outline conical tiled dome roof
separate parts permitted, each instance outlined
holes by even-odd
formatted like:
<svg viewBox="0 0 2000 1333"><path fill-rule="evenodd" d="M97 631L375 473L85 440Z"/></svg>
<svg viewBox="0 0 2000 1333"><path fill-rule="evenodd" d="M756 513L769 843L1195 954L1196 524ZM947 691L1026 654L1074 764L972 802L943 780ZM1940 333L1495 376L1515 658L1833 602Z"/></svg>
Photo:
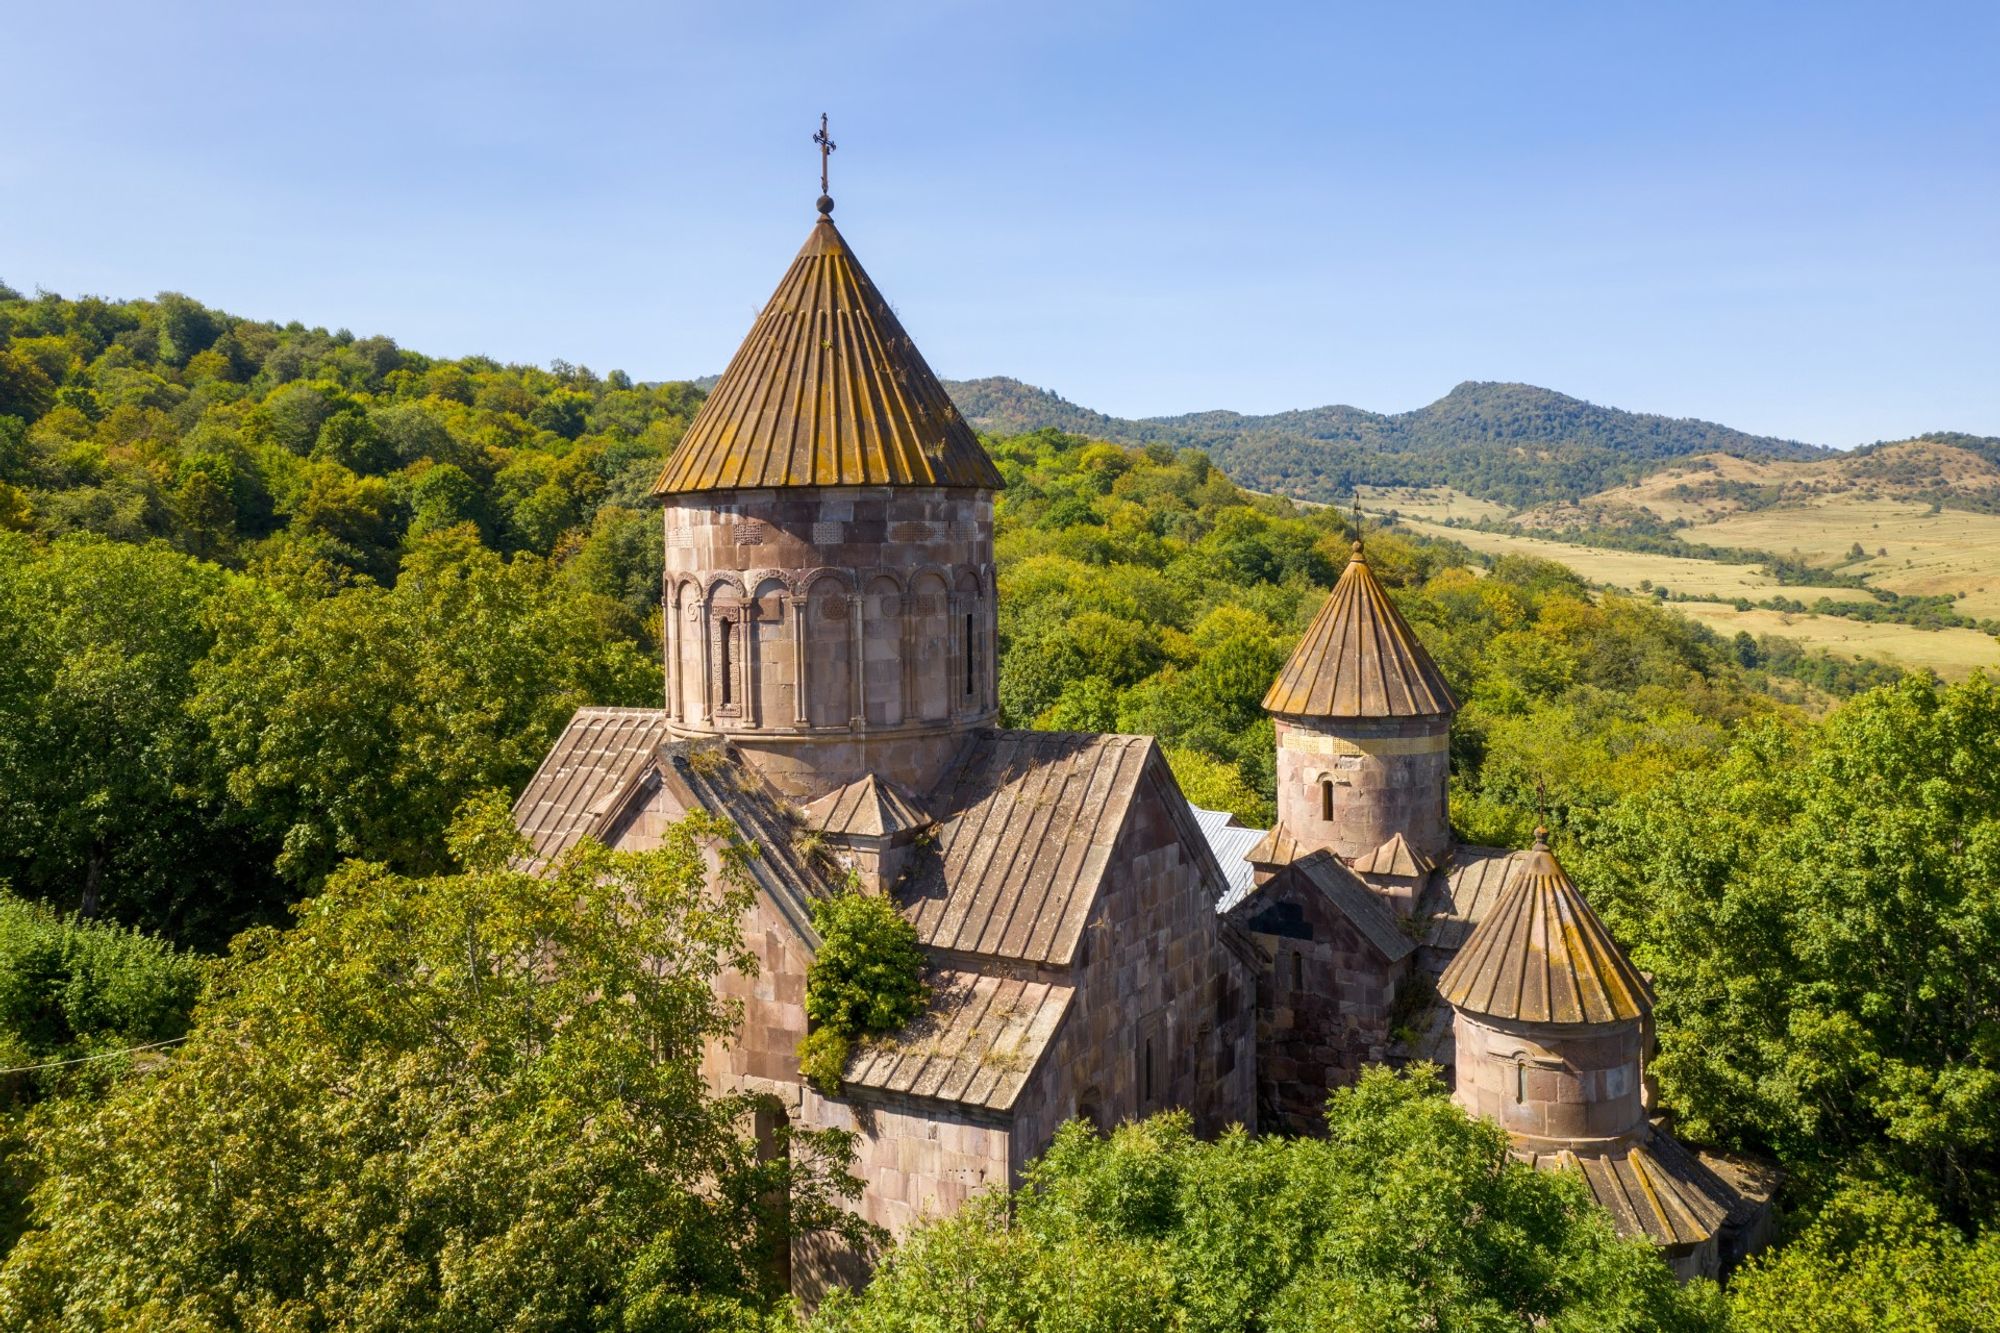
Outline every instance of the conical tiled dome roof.
<svg viewBox="0 0 2000 1333"><path fill-rule="evenodd" d="M1553 1024L1604 1024L1641 1018L1650 1012L1651 1000L1643 981L1539 836L1532 850L1520 858L1499 904L1478 924L1438 981L1439 994L1455 1008L1494 1018Z"/></svg>
<svg viewBox="0 0 2000 1333"><path fill-rule="evenodd" d="M655 488L655 494L784 487L900 485L999 489L1004 482L967 424L829 218L822 217L672 455Z"/></svg>
<svg viewBox="0 0 2000 1333"><path fill-rule="evenodd" d="M1358 541L1349 564L1262 702L1267 712L1297 716L1342 718L1432 716L1453 713L1458 706L1441 673L1370 570Z"/></svg>

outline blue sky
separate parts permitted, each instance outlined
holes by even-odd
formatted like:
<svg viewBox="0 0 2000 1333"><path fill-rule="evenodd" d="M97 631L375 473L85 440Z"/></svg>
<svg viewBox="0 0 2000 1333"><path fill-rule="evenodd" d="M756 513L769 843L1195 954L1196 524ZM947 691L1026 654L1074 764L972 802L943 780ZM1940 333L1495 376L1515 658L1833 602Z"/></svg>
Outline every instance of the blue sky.
<svg viewBox="0 0 2000 1333"><path fill-rule="evenodd" d="M1390 412L1421 406L1463 379L1526 380L1606 403L1841 445L1935 429L2000 432L2000 5L1586 4L1169 5L1042 3L372 5L14 4L3 21L12 127L0 155L0 278L20 287L127 297L177 289L240 314L386 333L423 352L579 362L653 379L718 371L808 230L818 179L810 130L832 113L837 220L940 374L1011 374L1122 416L1345 403Z"/></svg>

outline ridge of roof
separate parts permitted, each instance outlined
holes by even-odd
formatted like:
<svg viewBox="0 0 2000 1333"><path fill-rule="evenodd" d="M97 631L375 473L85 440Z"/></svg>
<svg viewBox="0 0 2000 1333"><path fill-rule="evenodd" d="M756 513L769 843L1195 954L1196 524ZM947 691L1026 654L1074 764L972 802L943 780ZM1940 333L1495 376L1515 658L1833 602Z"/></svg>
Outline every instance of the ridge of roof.
<svg viewBox="0 0 2000 1333"><path fill-rule="evenodd" d="M1542 840L1516 862L1508 886L1498 904L1475 927L1438 980L1439 995L1459 1010L1500 1019L1557 1024L1604 1024L1640 1019L1651 1011L1651 999L1642 978Z"/></svg>
<svg viewBox="0 0 2000 1333"><path fill-rule="evenodd" d="M1344 862L1327 850L1321 849L1301 857L1293 863L1292 869L1305 877L1325 894L1367 940L1390 962L1398 961L1416 950L1416 942L1403 929L1393 913Z"/></svg>
<svg viewBox="0 0 2000 1333"><path fill-rule="evenodd" d="M1289 716L1337 718L1438 716L1453 714L1459 705L1439 669L1374 575L1357 540L1350 561L1261 703L1265 711Z"/></svg>
<svg viewBox="0 0 2000 1333"><path fill-rule="evenodd" d="M664 495L735 489L898 485L999 490L1005 485L998 470L830 218L821 217L662 470L653 493Z"/></svg>

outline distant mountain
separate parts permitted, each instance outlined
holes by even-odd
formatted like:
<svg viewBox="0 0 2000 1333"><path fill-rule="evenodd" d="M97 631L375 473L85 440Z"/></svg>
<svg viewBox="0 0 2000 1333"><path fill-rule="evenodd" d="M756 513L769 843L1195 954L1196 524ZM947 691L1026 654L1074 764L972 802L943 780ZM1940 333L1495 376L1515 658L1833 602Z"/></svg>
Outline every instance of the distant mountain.
<svg viewBox="0 0 2000 1333"><path fill-rule="evenodd" d="M1134 420L1107 416L1011 378L946 382L961 410L976 428L1006 434L1045 427L1127 443L1158 442L1203 449L1240 485L1329 502L1350 494L1354 486L1449 486L1517 508L1556 499L1574 499L1635 480L1676 459L1715 453L1760 460L1813 460L1834 452L1823 447L1741 432L1714 423L1621 411L1525 384L1464 382L1434 404L1403 414L1379 414L1344 405L1258 416L1219 411Z"/></svg>

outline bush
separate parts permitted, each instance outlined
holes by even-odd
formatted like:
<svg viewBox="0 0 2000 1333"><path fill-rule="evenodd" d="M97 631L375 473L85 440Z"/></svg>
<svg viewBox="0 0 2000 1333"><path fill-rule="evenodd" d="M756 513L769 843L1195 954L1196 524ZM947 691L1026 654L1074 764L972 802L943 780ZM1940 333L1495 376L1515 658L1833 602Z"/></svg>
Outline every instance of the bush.
<svg viewBox="0 0 2000 1333"><path fill-rule="evenodd" d="M822 942L807 972L806 1014L813 1028L799 1049L802 1072L824 1093L836 1092L852 1040L863 1035L894 1031L915 1018L929 998L923 978L924 959L914 926L904 919L886 897L868 894L851 887L840 894L813 902L810 911Z"/></svg>

